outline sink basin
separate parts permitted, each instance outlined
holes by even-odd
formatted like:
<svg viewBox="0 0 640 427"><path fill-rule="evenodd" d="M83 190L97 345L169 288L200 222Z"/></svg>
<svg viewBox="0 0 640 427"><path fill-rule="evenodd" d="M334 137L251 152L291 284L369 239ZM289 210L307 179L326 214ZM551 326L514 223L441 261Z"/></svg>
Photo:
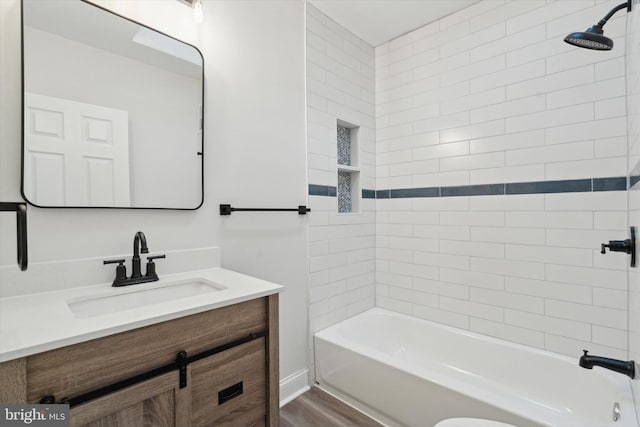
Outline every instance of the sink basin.
<svg viewBox="0 0 640 427"><path fill-rule="evenodd" d="M182 281L160 284L146 284L144 289L135 287L140 285L134 285L122 292L117 294L110 292L86 296L67 301L67 305L75 317L82 318L91 317L128 310L150 305L211 293L225 289L222 285L203 279L191 279Z"/></svg>

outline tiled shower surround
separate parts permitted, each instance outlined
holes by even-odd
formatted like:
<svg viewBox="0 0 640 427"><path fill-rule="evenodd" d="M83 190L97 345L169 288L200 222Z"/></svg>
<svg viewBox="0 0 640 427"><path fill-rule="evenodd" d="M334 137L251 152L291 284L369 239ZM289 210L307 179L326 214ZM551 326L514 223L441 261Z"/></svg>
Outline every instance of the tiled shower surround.
<svg viewBox="0 0 640 427"><path fill-rule="evenodd" d="M309 201L313 214L309 216L310 268L309 311L312 333L374 306L375 199L371 190L375 188L374 49L327 17L307 2L307 86L308 154L310 192ZM340 213L337 195L338 179L337 163L345 164L346 156L338 159L338 120L358 126L360 182L363 189L369 189L360 203L358 213ZM340 202L340 211L348 211L353 202L350 197ZM348 164L353 157L351 152Z"/></svg>
<svg viewBox="0 0 640 427"><path fill-rule="evenodd" d="M619 254L600 255L600 242L626 238L626 185L625 17L622 13L607 24L606 33L617 45L608 53L570 47L561 40L568 32L585 30L616 5L616 1L483 0L470 7L375 48L375 185L365 182L363 189L376 189L375 225L375 304L381 307L532 346L575 356L584 348L613 357L627 357L627 306L626 255ZM319 200L335 210L335 184L315 175L312 153L319 140L310 98L309 103L310 185L310 191L312 203ZM312 257L321 227L318 221L325 222L323 238L331 241L330 232L343 233L322 217L310 226ZM323 326L341 320L341 316L312 310L312 325ZM344 254L328 253L322 262L351 264ZM313 67L308 72L309 93L318 88ZM335 87L325 84L326 93L335 94ZM308 40L310 65L315 55ZM326 141L335 148L335 138ZM312 271L311 294L315 285Z"/></svg>
<svg viewBox="0 0 640 427"><path fill-rule="evenodd" d="M585 30L619 2L569 1L484 1L376 48L377 190L405 188L455 188L459 186L496 184L534 194L511 194L424 198L377 199L376 305L527 345L576 356L585 348L614 357L627 356L626 255L599 253L600 242L626 237L626 193L622 191L590 191L599 178L625 176L626 161L625 86L624 80L625 18L622 14L607 24L606 34L614 39L615 49L606 53L574 48L561 41L568 32ZM592 182L590 188L576 192L543 194L559 180L572 180L562 185Z"/></svg>

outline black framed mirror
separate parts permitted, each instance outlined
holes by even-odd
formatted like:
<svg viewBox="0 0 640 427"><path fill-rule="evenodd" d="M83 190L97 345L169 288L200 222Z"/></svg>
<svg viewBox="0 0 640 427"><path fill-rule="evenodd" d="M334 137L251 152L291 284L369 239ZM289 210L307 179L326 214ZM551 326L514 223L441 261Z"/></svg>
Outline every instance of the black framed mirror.
<svg viewBox="0 0 640 427"><path fill-rule="evenodd" d="M203 204L203 154L204 62L201 52L195 47L84 0L22 0L23 130L22 192L26 201L38 207L196 209Z"/></svg>

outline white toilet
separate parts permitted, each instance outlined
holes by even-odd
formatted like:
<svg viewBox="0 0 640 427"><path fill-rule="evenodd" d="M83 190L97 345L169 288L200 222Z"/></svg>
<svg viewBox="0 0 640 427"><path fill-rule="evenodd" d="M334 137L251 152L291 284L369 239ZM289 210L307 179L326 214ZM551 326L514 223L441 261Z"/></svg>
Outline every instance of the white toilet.
<svg viewBox="0 0 640 427"><path fill-rule="evenodd" d="M439 422L433 427L518 427L513 425L491 420L472 418L451 418Z"/></svg>

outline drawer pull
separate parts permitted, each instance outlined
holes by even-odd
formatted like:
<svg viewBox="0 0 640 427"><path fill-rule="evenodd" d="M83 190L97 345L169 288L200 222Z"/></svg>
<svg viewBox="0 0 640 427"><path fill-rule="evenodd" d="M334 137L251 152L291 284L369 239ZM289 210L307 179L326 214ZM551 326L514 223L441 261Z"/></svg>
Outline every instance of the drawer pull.
<svg viewBox="0 0 640 427"><path fill-rule="evenodd" d="M243 381L238 383L218 392L218 404L220 405L230 400L243 394Z"/></svg>

